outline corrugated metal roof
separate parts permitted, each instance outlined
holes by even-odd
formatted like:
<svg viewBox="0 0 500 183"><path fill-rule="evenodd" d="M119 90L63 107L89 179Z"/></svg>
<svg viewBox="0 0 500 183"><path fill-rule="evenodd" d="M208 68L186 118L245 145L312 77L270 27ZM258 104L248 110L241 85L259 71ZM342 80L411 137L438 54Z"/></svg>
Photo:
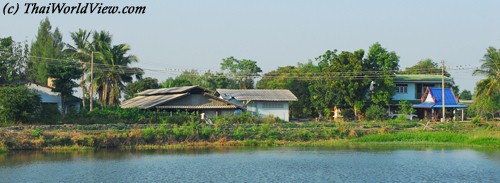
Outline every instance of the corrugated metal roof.
<svg viewBox="0 0 500 183"><path fill-rule="evenodd" d="M266 101L297 101L297 98L291 91L287 90L271 90L255 89L243 90L221 89L217 89L216 91L219 95L220 96L225 99L229 99L233 97L237 100L245 100Z"/></svg>
<svg viewBox="0 0 500 183"><path fill-rule="evenodd" d="M165 94L169 94L184 93L194 89L200 89L204 91L208 91L207 89L197 86L185 86L181 87L166 88L154 89L149 89L141 92L136 95L142 96L153 95Z"/></svg>
<svg viewBox="0 0 500 183"><path fill-rule="evenodd" d="M425 103L417 104L413 105L414 108L442 108L442 88L433 88L433 87L426 91L426 95L431 95L433 99L433 102L423 102ZM458 103L456 98L453 92L450 88L445 88L444 91L444 97L445 107L448 108L467 108L467 106Z"/></svg>
<svg viewBox="0 0 500 183"><path fill-rule="evenodd" d="M427 75L421 74L422 75L414 74L410 74L406 75L402 74L402 75L399 74L394 77L394 82L399 83L404 82L402 83L413 82L422 82L437 83L441 83L442 81L442 76L440 75L433 75L425 74ZM447 83L451 81L451 79L450 78L445 76L444 78Z"/></svg>
<svg viewBox="0 0 500 183"><path fill-rule="evenodd" d="M184 93L180 94L161 95L143 96L139 96L122 102L121 107L124 108L133 108L148 109L155 106L172 100L183 96L188 95L188 93Z"/></svg>
<svg viewBox="0 0 500 183"><path fill-rule="evenodd" d="M128 100L124 101L121 106L123 108L133 108L148 109L152 108L165 109L235 109L239 108L244 109L244 107L238 105L228 101L226 101L208 93L207 94L207 89L197 86L189 86L187 87L165 88L161 89L147 90L141 93L141 95Z"/></svg>
<svg viewBox="0 0 500 183"><path fill-rule="evenodd" d="M458 103L455 96L450 88L445 88L444 90L445 98L444 103L445 101L445 106L448 105L454 105L458 104ZM431 94L434 99L436 104L442 104L442 88L429 88Z"/></svg>

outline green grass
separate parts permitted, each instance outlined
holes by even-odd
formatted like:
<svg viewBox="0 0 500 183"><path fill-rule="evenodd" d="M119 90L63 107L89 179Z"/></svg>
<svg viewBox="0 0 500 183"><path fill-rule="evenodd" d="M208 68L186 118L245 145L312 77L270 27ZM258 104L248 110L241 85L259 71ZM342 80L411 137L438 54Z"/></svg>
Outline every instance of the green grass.
<svg viewBox="0 0 500 183"><path fill-rule="evenodd" d="M351 142L368 143L386 143L388 142L406 144L457 144L479 146L496 147L500 147L500 138L493 137L486 134L479 135L476 133L467 133L445 132L435 132L413 131L404 131L391 134L377 134L364 136L356 139L352 139Z"/></svg>
<svg viewBox="0 0 500 183"><path fill-rule="evenodd" d="M7 149L3 147L0 147L0 155L2 153L6 153L7 151Z"/></svg>

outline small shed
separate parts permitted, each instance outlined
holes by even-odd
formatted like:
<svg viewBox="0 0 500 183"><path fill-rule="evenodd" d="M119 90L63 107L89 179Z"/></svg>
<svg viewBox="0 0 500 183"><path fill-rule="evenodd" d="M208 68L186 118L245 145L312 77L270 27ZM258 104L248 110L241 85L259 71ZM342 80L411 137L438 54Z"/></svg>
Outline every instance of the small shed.
<svg viewBox="0 0 500 183"><path fill-rule="evenodd" d="M151 89L143 91L137 94L138 96L122 102L121 107L124 108L138 108L146 110L161 110L174 112L179 111L195 112L204 113L206 117L220 115L231 115L239 111L244 110L244 107L219 98L211 94L208 89L198 86L185 86L183 87L166 88L156 89Z"/></svg>
<svg viewBox="0 0 500 183"><path fill-rule="evenodd" d="M444 103L445 109L452 109L454 114L456 113L456 109L460 109L467 108L467 106L458 103L458 99L453 92L452 88L444 88L444 96L442 95L443 91L442 88L427 87L425 92L421 99L422 104L417 104L413 105L413 108L417 109L417 115L422 119L426 118L427 119L432 119L437 120L442 115L443 99L444 97ZM454 118L457 115L453 115Z"/></svg>
<svg viewBox="0 0 500 183"><path fill-rule="evenodd" d="M289 121L289 101L297 101L297 97L289 90L278 90L256 89L237 90L231 89L217 89L215 95L225 100L240 104L245 106L248 111L255 115L264 116L272 115L281 119L285 121Z"/></svg>

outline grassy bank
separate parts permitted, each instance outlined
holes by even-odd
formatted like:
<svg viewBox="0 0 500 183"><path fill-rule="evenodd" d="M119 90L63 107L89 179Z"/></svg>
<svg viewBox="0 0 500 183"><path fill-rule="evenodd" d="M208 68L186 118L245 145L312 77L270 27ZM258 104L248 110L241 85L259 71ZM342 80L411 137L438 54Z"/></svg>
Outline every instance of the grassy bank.
<svg viewBox="0 0 500 183"><path fill-rule="evenodd" d="M349 123L318 122L302 123L290 123L280 122L256 124L221 124L209 125L193 122L180 125L173 124L125 125L86 125L26 126L10 127L0 129L0 152L15 150L73 151L83 151L107 148L114 149L173 149L219 147L250 146L326 146L401 145L419 146L426 145L464 146L500 148L500 125L496 123L486 124L478 126L468 123L432 123L424 129L424 125L416 122L371 122Z"/></svg>

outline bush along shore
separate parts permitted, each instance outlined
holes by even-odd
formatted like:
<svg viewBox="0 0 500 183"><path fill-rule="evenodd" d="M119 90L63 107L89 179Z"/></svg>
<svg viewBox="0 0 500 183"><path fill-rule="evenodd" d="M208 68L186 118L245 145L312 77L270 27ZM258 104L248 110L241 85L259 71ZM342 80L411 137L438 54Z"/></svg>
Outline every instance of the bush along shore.
<svg viewBox="0 0 500 183"><path fill-rule="evenodd" d="M213 125L202 123L194 117L181 124L173 123L149 124L98 124L80 125L76 124L15 126L0 128L0 153L18 150L75 151L92 150L107 148L124 149L163 149L186 148L198 148L228 146L327 146L362 145L438 145L500 148L500 126L498 122L476 124L455 122L435 123L424 124L419 122L397 121L375 122L311 122L295 123L279 121L273 118L259 119L250 118L245 116L216 119Z"/></svg>

